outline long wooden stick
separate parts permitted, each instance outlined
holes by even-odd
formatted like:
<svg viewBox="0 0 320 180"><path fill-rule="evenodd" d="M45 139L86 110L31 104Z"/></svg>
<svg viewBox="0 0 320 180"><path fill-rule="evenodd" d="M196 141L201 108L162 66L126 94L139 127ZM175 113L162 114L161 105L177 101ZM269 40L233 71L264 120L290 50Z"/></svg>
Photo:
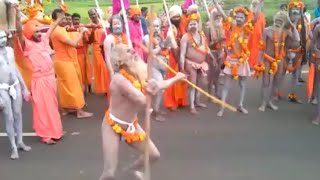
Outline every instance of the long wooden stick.
<svg viewBox="0 0 320 180"><path fill-rule="evenodd" d="M208 97L215 103L219 104L224 107L230 110L230 111L237 112L237 109L229 104L224 102L208 93L199 87L188 80L186 79L182 79L192 87ZM155 55L151 53L153 58L155 59L168 69L170 71L175 74L178 73L173 69L166 63L160 58ZM150 51L141 43L136 44L146 52L150 54Z"/></svg>
<svg viewBox="0 0 320 180"><path fill-rule="evenodd" d="M128 41L129 47L132 48L132 44L129 30L128 20L126 10L124 6L124 4L123 0L120 0L121 6L121 7L123 14L125 25L126 33Z"/></svg>
<svg viewBox="0 0 320 180"><path fill-rule="evenodd" d="M149 180L151 179L150 168L149 153L150 149L149 145L150 137L150 131L151 133L150 126L150 119L151 113L150 108L151 110L152 95L151 97L148 93L147 98L147 104L145 112L145 127L146 137L145 142L144 165L145 169L144 176L144 180ZM149 81L152 77L152 54L153 46L152 39L154 32L153 22L154 16L153 18L154 12L154 7L155 6L151 5L150 11L151 17L150 15L149 32L149 42L148 59L147 64L148 62L148 79Z"/></svg>

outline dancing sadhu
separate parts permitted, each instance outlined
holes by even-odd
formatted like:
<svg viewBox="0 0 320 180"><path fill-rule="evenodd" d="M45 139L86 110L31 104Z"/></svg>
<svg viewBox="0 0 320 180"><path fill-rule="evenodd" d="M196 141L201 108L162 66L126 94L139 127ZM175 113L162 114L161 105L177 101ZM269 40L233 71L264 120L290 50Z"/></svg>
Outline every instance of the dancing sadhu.
<svg viewBox="0 0 320 180"><path fill-rule="evenodd" d="M146 105L146 93L154 95L160 90L165 88L179 80L180 80L186 76L182 72L167 80L160 81L156 81L153 79L146 81L147 77L147 66L139 56L130 48L126 45L122 44L118 44L113 49L110 55L110 59L114 70L116 72L112 77L110 85L110 104L102 123L102 132L104 161L104 170L99 180L111 180L115 179L115 172L117 168L118 162L119 143L122 138L126 143L141 153L144 151L145 143L148 143L151 163L160 158L160 152L151 140L148 142L145 141L145 133L138 123L138 119L137 115ZM128 170L133 172L136 177L142 180L143 176L142 170L144 161L143 155L138 160L128 167Z"/></svg>

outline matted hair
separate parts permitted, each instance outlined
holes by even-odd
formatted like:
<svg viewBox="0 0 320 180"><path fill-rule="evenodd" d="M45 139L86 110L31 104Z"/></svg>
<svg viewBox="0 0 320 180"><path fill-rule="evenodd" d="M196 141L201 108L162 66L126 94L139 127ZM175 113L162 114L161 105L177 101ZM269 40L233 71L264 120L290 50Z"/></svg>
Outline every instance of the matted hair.
<svg viewBox="0 0 320 180"><path fill-rule="evenodd" d="M112 50L110 54L110 60L114 70L114 71L118 72L121 67L122 66L126 64L126 61L128 61L127 57L125 55L130 51L131 51L130 47L128 45L120 43L120 44L115 45L112 49Z"/></svg>

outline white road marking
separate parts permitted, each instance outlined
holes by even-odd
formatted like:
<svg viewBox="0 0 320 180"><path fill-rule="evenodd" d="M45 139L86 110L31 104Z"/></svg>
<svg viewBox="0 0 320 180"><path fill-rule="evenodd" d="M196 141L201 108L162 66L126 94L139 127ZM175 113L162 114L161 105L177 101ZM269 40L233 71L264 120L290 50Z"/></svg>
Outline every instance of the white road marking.
<svg viewBox="0 0 320 180"><path fill-rule="evenodd" d="M29 137L38 136L34 133L23 133L23 136L25 137ZM5 133L0 133L0 137L5 137L8 135Z"/></svg>

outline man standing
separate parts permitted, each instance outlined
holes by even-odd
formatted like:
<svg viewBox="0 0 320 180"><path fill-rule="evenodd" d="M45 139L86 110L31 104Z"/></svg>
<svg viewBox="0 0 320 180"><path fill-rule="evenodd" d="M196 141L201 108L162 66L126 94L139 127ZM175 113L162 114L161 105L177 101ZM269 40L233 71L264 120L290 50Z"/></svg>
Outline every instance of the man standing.
<svg viewBox="0 0 320 180"><path fill-rule="evenodd" d="M94 114L86 112L82 110L85 104L83 93L79 77L80 71L78 60L73 57L74 48L76 48L82 38L83 30L80 32L79 36L74 39L71 39L66 29L67 23L66 19L64 17L53 32L51 36L51 40L53 48L56 51L53 57L54 67L58 81L58 88L59 104L63 111L63 116L71 112L76 112L77 118L83 118L90 117ZM55 9L52 14L52 18L55 22L59 16L64 16L64 11L60 9Z"/></svg>
<svg viewBox="0 0 320 180"><path fill-rule="evenodd" d="M207 77L208 65L206 61L206 56L210 55L212 61L216 59L212 55L209 49L208 45L207 40L203 31L199 31L199 24L200 18L197 13L193 13L188 16L187 26L188 24L188 32L185 34L183 36L180 43L181 44L180 65L182 72L187 72L189 76L190 81L194 84L198 85L205 85L207 82ZM200 103L200 93L193 88L189 88L189 95L190 111L193 115L198 113L195 106L202 107L206 107L205 104ZM216 66L216 62L213 62L214 66Z"/></svg>
<svg viewBox="0 0 320 180"><path fill-rule="evenodd" d="M133 48L142 59L146 60L144 57L144 53L142 49L137 45L137 43L141 43L143 35L142 36L140 21L141 11L139 7L135 6L131 6L128 10L129 17L128 19L128 23L130 35L131 40Z"/></svg>
<svg viewBox="0 0 320 180"><path fill-rule="evenodd" d="M148 146L149 150L150 162L153 163L160 158L160 152L151 139L147 142L145 139L145 133L139 124L137 116L140 111L146 106L146 94L155 95L160 90L165 88L179 80L180 80L186 76L180 72L172 78L162 81L157 81L153 79L147 81L147 66L139 56L126 45L122 44L118 44L113 49L110 55L111 62L114 70L116 73L112 77L110 85L110 103L109 108L106 112L101 126L102 132L102 136L104 167L100 180L115 180L115 174L118 164L119 146L121 138L122 139L142 155L132 164L128 167L128 171L133 172L136 177L141 180L143 179L143 175L142 171L144 167L144 157L143 152L146 145Z"/></svg>
<svg viewBox="0 0 320 180"><path fill-rule="evenodd" d="M92 8L88 12L89 17L91 21L88 25L93 26L89 39L89 42L92 43L93 66L93 70L94 84L93 83L95 93L104 94L108 93L109 76L104 60L101 49L102 42L101 41L104 30L101 28L103 27L101 23L103 23L99 18L99 16L96 9Z"/></svg>
<svg viewBox="0 0 320 180"><path fill-rule="evenodd" d="M88 33L84 31L83 38L80 42L78 47L77 48L77 55L80 68L82 77L82 81L85 92L89 91L90 93L91 91L91 66L89 57L88 44L89 39L88 38ZM75 30L79 30L80 28L78 27L84 24L81 24L81 18L80 14L76 13L75 12L72 16L72 22L75 29Z"/></svg>

